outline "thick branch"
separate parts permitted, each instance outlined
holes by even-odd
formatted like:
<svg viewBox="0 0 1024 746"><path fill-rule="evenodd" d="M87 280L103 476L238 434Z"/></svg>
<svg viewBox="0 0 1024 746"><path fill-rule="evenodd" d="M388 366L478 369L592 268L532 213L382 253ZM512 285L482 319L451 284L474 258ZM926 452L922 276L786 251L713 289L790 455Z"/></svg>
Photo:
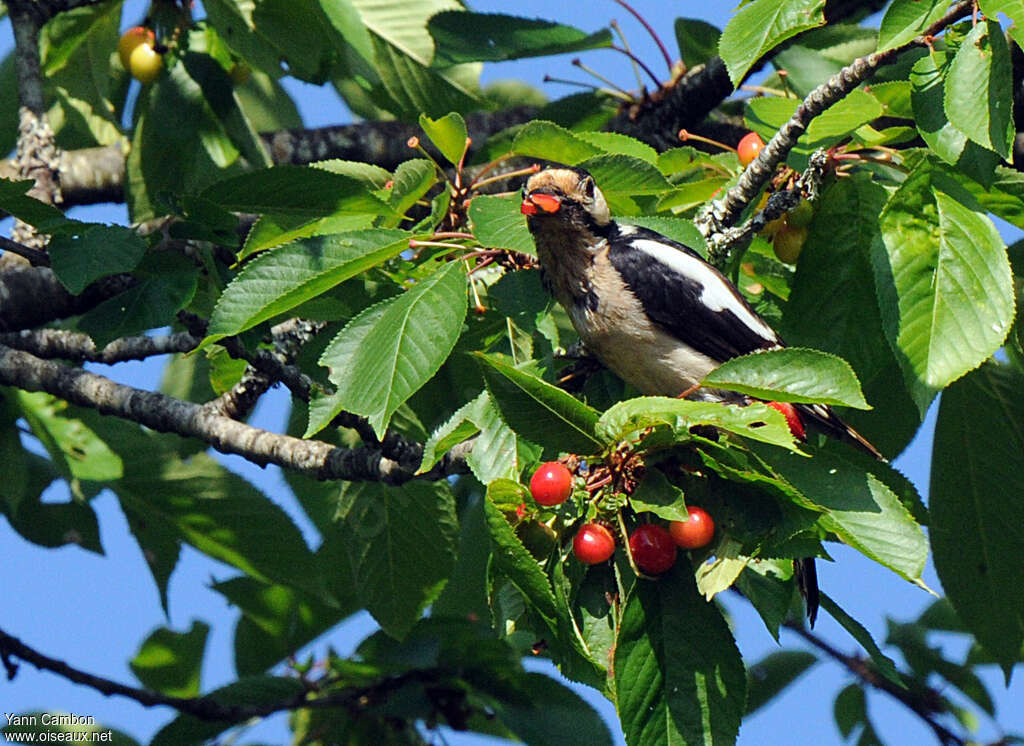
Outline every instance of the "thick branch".
<svg viewBox="0 0 1024 746"><path fill-rule="evenodd" d="M77 363L90 362L109 364L132 360L139 360L158 355L187 352L196 348L202 340L185 332L181 332L159 337L138 336L119 338L99 350L89 335L58 329L36 329L4 334L0 334L0 344L29 353L41 358L51 359L56 358L69 360Z"/></svg>
<svg viewBox="0 0 1024 746"><path fill-rule="evenodd" d="M722 230L732 226L745 208L758 194L763 186L773 175L778 164L782 163L812 120L844 97L882 66L893 62L898 55L915 46L927 46L932 37L971 12L973 7L971 0L960 0L940 19L919 36L904 45L862 57L845 67L809 94L800 105L790 120L780 129L743 173L737 184L728 190L722 199L711 203L694 221L711 243L711 248L720 252L729 248L723 245Z"/></svg>
<svg viewBox="0 0 1024 746"><path fill-rule="evenodd" d="M899 687L881 674L869 661L843 653L818 636L803 627L802 623L789 621L784 624L787 628L830 657L844 666L861 681L891 696L909 709L922 719L935 734L940 743L950 746L964 746L966 741L935 720L935 716L944 711L941 694L931 689L917 690Z"/></svg>
<svg viewBox="0 0 1024 746"><path fill-rule="evenodd" d="M349 449L336 447L322 441L306 440L269 432L208 411L202 406L157 393L118 384L100 375L55 363L0 345L0 383L31 391L44 391L75 404L139 423L159 432L167 432L198 439L224 453L236 454L260 465L271 463L323 480L378 481L395 484L407 481L415 476L414 470L386 457L376 448ZM436 479L465 471L464 456L470 446L454 450L423 478Z"/></svg>
<svg viewBox="0 0 1024 746"><path fill-rule="evenodd" d="M75 296L68 292L51 269L44 267L30 267L26 265L8 265L0 273L0 331L14 331L44 324L56 318L63 318L81 313L94 307L99 303L127 289L137 282L135 278L127 274L113 275L93 283L82 294Z"/></svg>

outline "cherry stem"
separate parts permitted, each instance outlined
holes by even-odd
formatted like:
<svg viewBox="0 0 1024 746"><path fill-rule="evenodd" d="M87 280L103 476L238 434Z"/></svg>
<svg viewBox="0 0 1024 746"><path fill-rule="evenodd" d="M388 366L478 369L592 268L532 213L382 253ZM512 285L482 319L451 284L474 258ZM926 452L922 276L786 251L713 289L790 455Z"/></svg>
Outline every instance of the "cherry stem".
<svg viewBox="0 0 1024 746"><path fill-rule="evenodd" d="M603 76L582 62L579 58L575 58L571 64L589 74L607 85L612 89L618 92L632 101L632 96L626 91L607 78Z"/></svg>
<svg viewBox="0 0 1024 746"><path fill-rule="evenodd" d="M646 74L650 76L654 83L656 88L662 88L662 83L649 67L641 59L631 52L612 43L609 48L627 56L643 69Z"/></svg>
<svg viewBox="0 0 1024 746"><path fill-rule="evenodd" d="M445 248L455 250L464 250L466 247L462 245L440 241L423 241L415 239L409 239L409 245L410 249L414 249L426 247Z"/></svg>
<svg viewBox="0 0 1024 746"><path fill-rule="evenodd" d="M453 188L458 189L457 185L454 183L445 170L428 151L423 148L418 137L412 136L407 141L408 147L417 150L431 162L432 162L436 169L441 175Z"/></svg>
<svg viewBox="0 0 1024 746"><path fill-rule="evenodd" d="M631 50L624 32L616 20L613 19L610 23L611 26L618 36L624 49L631 52ZM642 89L644 85L639 67L635 61L631 59L630 62L636 78L639 89Z"/></svg>
<svg viewBox="0 0 1024 746"><path fill-rule="evenodd" d="M737 152L736 148L730 146L716 140L693 133L684 128L679 131L678 136L684 142L691 140L695 140L701 142L720 148L726 151Z"/></svg>
<svg viewBox="0 0 1024 746"><path fill-rule="evenodd" d="M434 233L430 240L439 239L475 239L474 235L469 233L453 231L443 231Z"/></svg>
<svg viewBox="0 0 1024 746"><path fill-rule="evenodd" d="M635 9L624 0L616 0L614 1L636 18L650 35L660 50L664 58L671 75L673 68L673 63L665 45L657 33L645 18Z"/></svg>
<svg viewBox="0 0 1024 746"><path fill-rule="evenodd" d="M482 179L478 179L470 184L468 188L472 190L477 190L486 185L503 180L520 176L528 176L536 173L540 171L540 164L533 164L531 166Z"/></svg>

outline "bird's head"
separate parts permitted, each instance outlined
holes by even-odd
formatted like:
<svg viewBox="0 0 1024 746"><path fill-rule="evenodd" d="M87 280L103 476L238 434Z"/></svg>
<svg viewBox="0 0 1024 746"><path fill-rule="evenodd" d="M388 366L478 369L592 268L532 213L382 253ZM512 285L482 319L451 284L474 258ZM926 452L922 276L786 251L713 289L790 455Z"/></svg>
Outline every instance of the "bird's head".
<svg viewBox="0 0 1024 746"><path fill-rule="evenodd" d="M590 174L580 169L564 167L546 169L534 175L528 181L524 189L521 212L527 216L531 231L535 234L557 227L563 231L579 231L599 235L610 222L610 215L607 203Z"/></svg>

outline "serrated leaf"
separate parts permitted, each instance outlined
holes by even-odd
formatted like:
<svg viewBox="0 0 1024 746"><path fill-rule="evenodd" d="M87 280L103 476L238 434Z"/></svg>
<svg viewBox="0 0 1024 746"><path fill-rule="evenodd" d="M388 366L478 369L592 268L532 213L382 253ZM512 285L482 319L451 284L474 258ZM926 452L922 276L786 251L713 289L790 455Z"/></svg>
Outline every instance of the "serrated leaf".
<svg viewBox="0 0 1024 746"><path fill-rule="evenodd" d="M992 183L995 168L1002 161L997 154L968 139L966 135L949 121L945 112L943 101L945 81L949 71L949 61L945 52L933 50L930 54L922 57L914 64L910 74L912 108L917 130L928 145L939 157L986 186Z"/></svg>
<svg viewBox="0 0 1024 746"><path fill-rule="evenodd" d="M398 224L404 217L406 212L419 200L437 183L437 177L435 165L426 159L414 159L400 163L395 172L389 203L397 217L393 219L394 224Z"/></svg>
<svg viewBox="0 0 1024 746"><path fill-rule="evenodd" d="M556 627L558 613L556 600L547 576L541 569L536 560L523 545L501 512L492 501L490 487L485 504L485 517L493 548L492 560L496 568L512 582L552 629Z"/></svg>
<svg viewBox="0 0 1024 746"><path fill-rule="evenodd" d="M595 131L579 131L572 133L577 137L599 148L607 154L615 154L629 156L649 163L653 165L658 165L659 156L657 151L651 146L632 137L620 133Z"/></svg>
<svg viewBox="0 0 1024 746"><path fill-rule="evenodd" d="M788 448L795 447L792 436L781 414L777 417L772 416L773 409L755 403L747 407L729 406L716 402L704 402L665 397L646 396L622 401L611 407L601 415L596 428L597 435L608 445L626 440L651 427L667 426L677 438L683 440L690 438L690 429L699 425L709 425L756 440Z"/></svg>
<svg viewBox="0 0 1024 746"><path fill-rule="evenodd" d="M434 68L413 58L375 35L373 39L376 58L375 66L384 88L391 99L386 106L393 114L409 119L414 119L421 114L440 117L454 111L465 112L477 110L483 106L478 83L480 68L478 62L444 68Z"/></svg>
<svg viewBox="0 0 1024 746"><path fill-rule="evenodd" d="M454 64L475 61L500 61L586 50L611 46L612 41L611 33L605 28L590 35L573 27L541 19L530 19L502 14L490 14L455 11L446 11L430 17L427 27L437 46L433 64Z"/></svg>
<svg viewBox="0 0 1024 746"><path fill-rule="evenodd" d="M211 318L205 346L226 336L239 333L313 298L346 280L398 254L408 247L409 232L382 229L361 231L300 239L280 248L263 254L250 262L225 290L218 301Z"/></svg>
<svg viewBox="0 0 1024 746"><path fill-rule="evenodd" d="M566 392L523 370L518 369L502 358L477 352L475 357L480 362L487 387L505 422L518 434L555 452L593 453L601 449L602 445L595 432L598 416L598 412Z"/></svg>
<svg viewBox="0 0 1024 746"><path fill-rule="evenodd" d="M900 352L913 397L923 415L935 392L977 366L1000 347L1012 324L1014 303L1010 269L1004 244L991 220L977 210L973 201L947 173L929 161L922 161L889 200L879 218L887 256L873 252L877 284L882 288L892 288L892 296L880 291L881 306L889 340Z"/></svg>
<svg viewBox="0 0 1024 746"><path fill-rule="evenodd" d="M193 620L189 630L180 633L166 627L158 628L144 640L135 656L129 664L136 677L148 689L168 696L183 697L196 697L200 690L200 672L210 626L203 622Z"/></svg>
<svg viewBox="0 0 1024 746"><path fill-rule="evenodd" d="M977 144L997 153L1006 160L1010 160L1015 129L1013 122L1013 91L1012 68L1008 46L999 24L991 19L976 24L964 39L953 58L945 84L944 109L951 123Z"/></svg>
<svg viewBox="0 0 1024 746"><path fill-rule="evenodd" d="M815 505L826 512L818 520L826 530L835 532L843 541L912 582L919 582L927 558L928 544L921 528L894 492L876 475L865 471L857 453L837 455L831 451L820 451L811 458L800 458L782 451L769 450L755 445L754 449L787 481ZM886 469L890 467L872 464L873 469Z"/></svg>
<svg viewBox="0 0 1024 746"><path fill-rule="evenodd" d="M705 377L703 385L728 389L766 400L806 402L846 406L862 409L870 409L870 405L865 401L857 378L849 364L837 356L808 348L780 348L750 354L728 360Z"/></svg>
<svg viewBox="0 0 1024 746"><path fill-rule="evenodd" d="M480 410L485 406L483 401L488 397L485 391L465 404L452 414L450 418L435 429L430 435L423 448L423 454L418 473L425 473L454 446L477 434L480 430L479 425L475 424L474 420L479 419Z"/></svg>
<svg viewBox="0 0 1024 746"><path fill-rule="evenodd" d="M698 593L688 566L678 565L655 581L639 580L625 604L614 659L614 670L619 712L627 742L631 744L701 744L717 746L734 743L738 731L746 697L746 679L743 663L727 625L715 605L704 600Z"/></svg>
<svg viewBox="0 0 1024 746"><path fill-rule="evenodd" d="M817 200L807 239L784 311L780 331L792 345L811 347L838 355L849 362L862 384L866 399L876 407L869 415L852 410L843 415L846 420L887 455L901 452L921 424L919 414L903 382L903 375L885 335L871 265L871 245L881 243L878 218L887 198L887 191L880 185L864 174L835 181Z"/></svg>
<svg viewBox="0 0 1024 746"><path fill-rule="evenodd" d="M502 248L534 255L536 252L533 239L526 224L526 219L520 209L521 198L517 195L505 196L480 195L473 198L469 207L469 215L474 235L483 246L490 248Z"/></svg>
<svg viewBox="0 0 1024 746"><path fill-rule="evenodd" d="M637 513L649 512L667 521L687 521L689 517L685 502L683 491L671 483L659 469L648 469L640 484L630 497L629 504Z"/></svg>
<svg viewBox="0 0 1024 746"><path fill-rule="evenodd" d="M146 522L162 526L168 534L179 538L207 555L240 569L248 575L269 582L276 581L316 593L320 592L319 580L313 569L313 557L298 529L286 513L247 481L227 470L205 454L192 455L188 462L183 461L165 444L167 436L151 437L117 423L113 431L130 435L130 441L120 444L126 447L130 444L133 460L126 464L124 477L111 485L122 503Z"/></svg>
<svg viewBox="0 0 1024 746"><path fill-rule="evenodd" d="M771 653L747 668L747 699L746 716L754 713L773 699L818 661L814 654L804 651L793 651L786 650Z"/></svg>
<svg viewBox="0 0 1024 746"><path fill-rule="evenodd" d="M739 8L726 26L719 41L719 54L725 62L733 84L738 85L754 63L766 53L783 41L801 32L825 24L824 0L755 0Z"/></svg>
<svg viewBox="0 0 1024 746"><path fill-rule="evenodd" d="M618 219L618 223L636 225L648 228L668 237L694 250L703 257L707 258L707 246L705 238L690 219L684 218L661 216L629 216Z"/></svg>
<svg viewBox="0 0 1024 746"><path fill-rule="evenodd" d="M612 746L613 741L607 726L595 709L570 688L541 673L525 673L518 684L527 701L517 697L509 697L499 704L497 710L499 719L525 743L541 746L559 746L570 743L584 743L590 746Z"/></svg>
<svg viewBox="0 0 1024 746"><path fill-rule="evenodd" d="M434 42L427 29L428 19L445 11L463 10L456 0L353 0L347 0L355 7L367 28L421 65L430 65L434 56Z"/></svg>
<svg viewBox="0 0 1024 746"><path fill-rule="evenodd" d="M447 160L453 164L458 164L467 148L467 139L468 135L466 125L461 115L456 112L452 112L435 120L422 113L419 118L419 123L425 134Z"/></svg>
<svg viewBox="0 0 1024 746"><path fill-rule="evenodd" d="M489 395L485 390L481 404L471 415L474 422L479 426L480 432L467 459L467 464L481 483L488 484L498 478L516 479L524 466L520 459L520 438L504 421Z"/></svg>
<svg viewBox="0 0 1024 746"><path fill-rule="evenodd" d="M817 146L824 141L838 140L850 134L862 125L882 116L884 112L883 106L875 97L861 89L855 89L820 115L814 118L806 130L807 141Z"/></svg>
<svg viewBox="0 0 1024 746"><path fill-rule="evenodd" d="M121 458L86 421L81 420L70 405L44 392L32 392L13 390L10 400L31 431L48 452L55 467L66 479L80 479L94 481L105 481L117 479L123 474L123 463Z"/></svg>
<svg viewBox="0 0 1024 746"><path fill-rule="evenodd" d="M942 0L895 0L887 10L880 24L877 51L883 51L897 47L909 42L942 17L949 4Z"/></svg>
<svg viewBox="0 0 1024 746"><path fill-rule="evenodd" d="M410 630L425 609L441 592L454 564L458 533L454 499L446 483L409 482L400 486L389 486L371 482L344 484L338 498L334 527L335 537L347 549L352 568L356 594L387 633L400 639Z"/></svg>
<svg viewBox="0 0 1024 746"><path fill-rule="evenodd" d="M632 195L657 195L669 190L672 186L653 163L629 155L609 154L589 158L579 163L579 167L589 172L594 178L596 183L608 197L617 194Z"/></svg>
<svg viewBox="0 0 1024 746"><path fill-rule="evenodd" d="M577 137L568 130L552 122L533 120L522 127L517 133L513 141L511 152L521 156L540 158L570 165L574 165L587 159L601 154L601 149Z"/></svg>
<svg viewBox="0 0 1024 746"><path fill-rule="evenodd" d="M132 230L121 226L83 225L80 233L55 235L47 246L53 269L64 286L73 294L79 294L92 282L104 276L133 270L146 252L146 242Z"/></svg>
<svg viewBox="0 0 1024 746"><path fill-rule="evenodd" d="M420 280L403 293L367 309L349 323L330 343L318 362L330 370L329 377L337 389L332 401L334 413L343 410L366 416L374 429L382 438L394 411L434 375L451 352L461 332L467 309L467 301L464 270L460 262L453 262ZM321 427L327 423L319 419L317 424ZM310 429L313 433L314 423L311 416Z"/></svg>
<svg viewBox="0 0 1024 746"><path fill-rule="evenodd" d="M51 205L27 195L28 190L33 187L35 181L29 180L15 181L5 178L0 180L0 209L38 229L42 233L49 233L81 230L87 225L78 221L68 220L61 211Z"/></svg>
<svg viewBox="0 0 1024 746"><path fill-rule="evenodd" d="M361 180L321 168L302 166L281 165L254 171L217 182L203 191L199 197L234 212L267 213L313 217L322 217L344 213L392 214L391 209Z"/></svg>
<svg viewBox="0 0 1024 746"><path fill-rule="evenodd" d="M762 560L758 559L748 564L744 571L737 580L736 586L751 603L774 638L778 641L778 629L788 618L796 588L793 579L793 562L785 560Z"/></svg>
<svg viewBox="0 0 1024 746"><path fill-rule="evenodd" d="M1024 468L1024 440L1021 428L1024 418L1019 392L1024 378L1011 367L990 362L946 389L942 396L934 441L930 487L931 535L936 567L943 586L961 621L999 662L1007 678L1019 659L1024 636L1024 603L1020 594L1005 591L1019 582L1016 564L1005 559L1020 556L1024 543L1019 527L1024 523L1021 507L1016 497Z"/></svg>
<svg viewBox="0 0 1024 746"><path fill-rule="evenodd" d="M979 7L986 17L994 19L1002 12L1013 22L1007 32L1019 43L1021 30L1024 29L1024 3L1020 0L980 0Z"/></svg>

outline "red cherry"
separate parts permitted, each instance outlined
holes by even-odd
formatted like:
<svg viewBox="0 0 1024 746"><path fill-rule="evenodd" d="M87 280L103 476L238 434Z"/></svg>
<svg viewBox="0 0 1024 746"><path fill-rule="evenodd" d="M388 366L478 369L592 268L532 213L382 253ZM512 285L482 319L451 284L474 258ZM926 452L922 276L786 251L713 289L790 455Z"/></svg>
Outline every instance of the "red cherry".
<svg viewBox="0 0 1024 746"><path fill-rule="evenodd" d="M754 161L765 146L765 144L761 137L755 132L750 132L740 140L737 149L740 162L744 167Z"/></svg>
<svg viewBox="0 0 1024 746"><path fill-rule="evenodd" d="M595 523L587 523L580 528L573 540L573 552L580 561L588 565L598 564L606 561L614 554L615 542L611 533L605 526Z"/></svg>
<svg viewBox="0 0 1024 746"><path fill-rule="evenodd" d="M784 415L792 435L801 441L806 440L806 432L802 421L793 404L787 402L767 401L766 405L776 410Z"/></svg>
<svg viewBox="0 0 1024 746"><path fill-rule="evenodd" d="M572 475L566 466L558 462L548 462L541 465L531 478L530 485L531 494L536 502L544 506L555 506L565 502L572 493L573 485Z"/></svg>
<svg viewBox="0 0 1024 746"><path fill-rule="evenodd" d="M715 529L714 521L706 511L699 507L688 507L689 520L685 521L672 521L669 526L669 532L675 544L685 549L694 549L706 546L711 542Z"/></svg>
<svg viewBox="0 0 1024 746"><path fill-rule="evenodd" d="M642 524L630 535L629 546L635 562L641 571L651 574L661 574L670 569L675 563L677 552L677 548L668 531L659 525L655 524Z"/></svg>

